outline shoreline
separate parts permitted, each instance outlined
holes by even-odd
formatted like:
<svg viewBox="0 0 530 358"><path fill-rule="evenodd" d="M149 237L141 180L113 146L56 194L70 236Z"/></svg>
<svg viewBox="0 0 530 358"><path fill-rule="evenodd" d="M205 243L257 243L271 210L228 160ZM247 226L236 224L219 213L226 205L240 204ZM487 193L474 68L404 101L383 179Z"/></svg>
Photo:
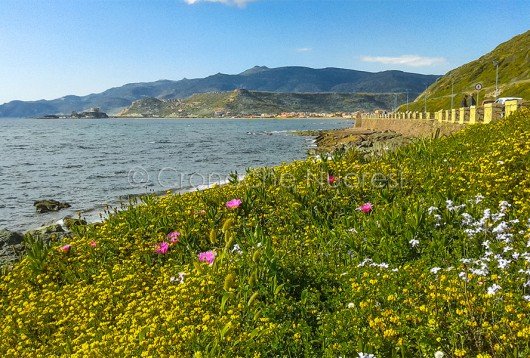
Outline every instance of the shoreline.
<svg viewBox="0 0 530 358"><path fill-rule="evenodd" d="M366 154L372 154L390 150L409 143L415 138L425 137L434 134L434 129L427 130L424 128L414 133L404 131L398 132L386 124L368 125L369 128L358 127L356 119L353 126L344 128L323 130L293 130L291 134L311 138L311 144L307 145L305 159L313 156L340 150L349 149L354 147ZM88 224L102 222L100 215L105 213L107 209L116 209L124 205L126 206L118 211L126 209L130 205L125 203L132 198L139 198L152 195L163 196L168 193L179 194L209 189L213 187L224 185L230 181L225 180L221 183L201 184L196 187L176 188L136 194L129 194L118 197L113 202L100 204L92 208L75 211L81 214L81 219L85 219ZM12 232L17 232L25 234L46 228L58 224L63 226L62 222L68 217L77 218L73 214L68 214L61 218L21 231L2 228ZM353 120L349 118L327 118L261 118L267 120L300 119L336 119ZM463 126L455 125L445 125L451 129L443 131L443 135L447 135L463 128ZM260 119L258 118L214 118L218 119ZM114 119L142 119L136 118L114 117ZM399 120L400 125L413 121ZM246 175L239 175L237 180L243 180ZM159 119L185 119L183 118L155 118ZM111 119L111 117L99 119ZM103 217L103 221L107 218Z"/></svg>
<svg viewBox="0 0 530 358"><path fill-rule="evenodd" d="M439 125L435 124L420 126L416 122L401 120L397 123L390 124L378 119L376 123L355 123L353 126L339 129L321 130L293 131L292 134L306 137L311 139L311 143L307 146L305 159L340 150L346 150L354 148L359 151L367 158L380 155L412 142L415 138L430 137L437 135L449 135L461 129L462 125L446 126L441 130ZM168 195L184 194L192 192L205 190L226 185L229 179L218 182L199 185L195 187L169 189L137 194L130 194L116 198L114 202L99 205L94 208L78 211L78 215L67 214L62 218L20 231L4 228L5 231L22 237L29 235L40 237L44 241L59 241L69 238L72 232L72 227L79 225L97 225L109 220L109 213L125 211L143 202L142 198L146 196L153 196L162 197ZM238 175L238 181L243 180L246 175ZM74 221L74 226L67 225L68 221Z"/></svg>

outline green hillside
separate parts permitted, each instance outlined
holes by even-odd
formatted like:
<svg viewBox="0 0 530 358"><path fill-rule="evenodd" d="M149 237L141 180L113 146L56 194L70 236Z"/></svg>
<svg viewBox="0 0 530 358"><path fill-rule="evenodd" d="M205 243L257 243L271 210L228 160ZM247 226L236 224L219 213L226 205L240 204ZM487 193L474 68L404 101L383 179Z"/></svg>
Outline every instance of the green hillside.
<svg viewBox="0 0 530 358"><path fill-rule="evenodd" d="M479 104L485 99L494 99L496 68L493 61L498 61L499 88L500 92L499 97L517 96L530 100L530 30L497 46L494 50L471 62L452 70L430 86L413 103L409 104L409 110L424 110L425 96L427 96L427 111L433 111L439 109L447 109L451 107L451 84L454 83L454 106L459 107L464 93L472 94L476 97L475 85L480 82L483 87L479 94ZM406 110L403 105L399 110Z"/></svg>
<svg viewBox="0 0 530 358"><path fill-rule="evenodd" d="M216 92L197 94L185 99L162 100L154 98L149 98L136 101L128 108L120 113L119 116L128 117L174 117L178 118L197 117L238 117L268 115L277 115L284 112L330 113L341 112L353 112L361 110L390 109L394 103L394 96L390 94L336 93L285 93L259 92L243 90L236 90L231 92ZM397 100L403 101L402 97Z"/></svg>

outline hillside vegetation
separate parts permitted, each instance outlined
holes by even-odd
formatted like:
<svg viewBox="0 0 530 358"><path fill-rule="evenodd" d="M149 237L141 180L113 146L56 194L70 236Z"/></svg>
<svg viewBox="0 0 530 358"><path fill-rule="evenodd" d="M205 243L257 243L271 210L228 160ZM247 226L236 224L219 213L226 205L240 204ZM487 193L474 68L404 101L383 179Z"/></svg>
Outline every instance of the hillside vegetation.
<svg viewBox="0 0 530 358"><path fill-rule="evenodd" d="M236 90L231 92L218 92L198 94L182 100L163 100L151 98L135 101L130 107L119 113L119 116L128 117L215 117L224 116L229 117L233 116L237 117L258 116L262 114L277 115L283 112L309 112L320 113L353 112L361 110L390 109L394 103L394 96L390 94L382 94L310 93L283 93L261 92L242 90Z"/></svg>
<svg viewBox="0 0 530 358"><path fill-rule="evenodd" d="M474 88L477 83L481 83L483 87L479 94L479 104L485 99L494 99L496 68L493 61L499 62L499 85L500 93L498 97L521 97L530 101L530 31L527 31L498 46L492 51L476 60L450 71L426 89L413 103L409 104L409 109L415 111L422 111L424 107L424 97L427 96L427 110L432 111L443 109L449 109L451 105L451 85L454 80L454 108L459 107L464 94L472 94L477 98L476 92ZM406 106L401 106L399 110L406 111Z"/></svg>
<svg viewBox="0 0 530 358"><path fill-rule="evenodd" d="M144 198L143 203L113 214L101 225L77 226L72 238L49 247L27 238L28 256L0 279L0 356L44 356L70 354L81 356L117 356L244 357L248 356L367 357L433 357L437 350L449 357L528 357L530 353L530 221L530 112L525 111L493 124L470 126L453 136L419 141L371 159L350 151L247 172L246 178L221 187L186 194Z"/></svg>

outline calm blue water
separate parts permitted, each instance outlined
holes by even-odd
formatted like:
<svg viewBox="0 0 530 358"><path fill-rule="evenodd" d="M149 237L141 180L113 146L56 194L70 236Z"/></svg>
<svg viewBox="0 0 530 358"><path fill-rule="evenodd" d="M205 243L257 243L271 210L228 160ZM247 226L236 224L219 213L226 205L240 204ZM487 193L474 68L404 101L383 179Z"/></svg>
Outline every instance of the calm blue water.
<svg viewBox="0 0 530 358"><path fill-rule="evenodd" d="M276 165L282 162L304 158L312 142L311 138L292 135L292 131L298 130L339 128L351 126L353 122L346 120L311 119L297 120L193 119L114 119L82 120L0 119L0 227L22 231L56 221L68 215L76 216L78 212L89 219L95 219L106 204L115 205L127 195L170 190L184 190L221 181L231 172L245 173L246 168ZM70 203L73 207L55 213L37 214L33 206L34 200L48 198Z"/></svg>

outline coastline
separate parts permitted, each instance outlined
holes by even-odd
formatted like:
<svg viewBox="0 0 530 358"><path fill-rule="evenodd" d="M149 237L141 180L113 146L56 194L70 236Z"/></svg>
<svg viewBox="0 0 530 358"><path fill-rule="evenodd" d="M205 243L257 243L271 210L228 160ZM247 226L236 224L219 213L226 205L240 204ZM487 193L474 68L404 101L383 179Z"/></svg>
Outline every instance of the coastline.
<svg viewBox="0 0 530 358"><path fill-rule="evenodd" d="M377 153L394 149L400 146L405 145L417 138L430 138L448 136L461 130L465 127L459 124L441 123L430 121L423 122L412 120L358 119L353 127L319 131L302 131L297 134L302 135L310 135L314 136L317 147L314 152L318 153L355 148L366 154Z"/></svg>

